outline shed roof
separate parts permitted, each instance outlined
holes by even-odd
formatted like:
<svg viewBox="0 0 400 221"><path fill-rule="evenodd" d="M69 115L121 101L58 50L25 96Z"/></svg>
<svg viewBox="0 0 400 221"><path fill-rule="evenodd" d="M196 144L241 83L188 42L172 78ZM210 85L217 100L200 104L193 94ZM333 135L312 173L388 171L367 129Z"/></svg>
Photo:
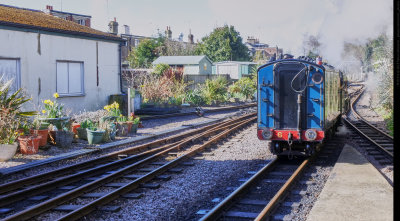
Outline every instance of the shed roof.
<svg viewBox="0 0 400 221"><path fill-rule="evenodd" d="M236 61L220 61L222 62L217 62L213 63L214 65L227 64L238 64L249 65L253 65L258 64L254 62L250 62Z"/></svg>
<svg viewBox="0 0 400 221"><path fill-rule="evenodd" d="M45 13L41 11L15 7L11 6L5 5L0 4L0 25L5 26L9 26L18 28L22 28L46 31L60 33L85 36L104 39L118 41L124 41L123 39L114 35L104 32L93 29L86 26L81 25L74 22L65 20Z"/></svg>
<svg viewBox="0 0 400 221"><path fill-rule="evenodd" d="M207 57L208 56L202 55L200 56L162 56L158 57L154 62L153 60L153 64L166 63L164 64L175 65L182 65L199 64L202 59L205 58L211 63L213 62Z"/></svg>

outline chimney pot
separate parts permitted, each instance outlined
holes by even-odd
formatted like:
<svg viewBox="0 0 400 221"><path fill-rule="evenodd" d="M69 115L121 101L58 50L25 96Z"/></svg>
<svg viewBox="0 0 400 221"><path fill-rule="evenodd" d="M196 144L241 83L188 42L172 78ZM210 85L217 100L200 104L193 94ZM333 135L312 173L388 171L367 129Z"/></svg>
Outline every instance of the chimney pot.
<svg viewBox="0 0 400 221"><path fill-rule="evenodd" d="M114 17L114 22L116 22L116 17Z"/></svg>

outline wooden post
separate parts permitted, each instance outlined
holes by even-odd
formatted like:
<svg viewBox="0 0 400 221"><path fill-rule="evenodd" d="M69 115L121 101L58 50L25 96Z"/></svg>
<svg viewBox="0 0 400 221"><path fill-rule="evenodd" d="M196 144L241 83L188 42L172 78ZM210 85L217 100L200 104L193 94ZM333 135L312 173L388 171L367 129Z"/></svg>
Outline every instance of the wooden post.
<svg viewBox="0 0 400 221"><path fill-rule="evenodd" d="M129 117L131 112L131 88L128 88L128 93L127 91L128 95L128 106L127 104L128 108L127 117Z"/></svg>

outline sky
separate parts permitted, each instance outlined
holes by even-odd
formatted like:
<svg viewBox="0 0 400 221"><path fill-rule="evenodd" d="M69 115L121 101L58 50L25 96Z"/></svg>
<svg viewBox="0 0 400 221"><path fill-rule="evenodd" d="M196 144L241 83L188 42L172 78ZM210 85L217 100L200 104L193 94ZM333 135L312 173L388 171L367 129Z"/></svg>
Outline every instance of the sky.
<svg viewBox="0 0 400 221"><path fill-rule="evenodd" d="M104 31L108 31L108 22L115 18L119 24L119 33L123 32L123 25L129 25L131 34L146 36L154 36L159 32L164 33L167 26L171 27L173 38L178 38L179 34L183 33L183 38L186 42L190 30L196 41L211 33L214 28L225 25L233 25L245 42L249 35L258 38L262 43L283 48L284 52L293 54L297 56L303 55L302 44L305 35L311 35L318 36L321 42L321 55L333 63L340 62L343 42L356 42L363 43L369 38L377 37L382 31L393 36L393 0L387 0L238 0L0 0L0 4L4 4L27 8L43 10L48 5L52 5L54 10L59 10L92 16L92 28Z"/></svg>

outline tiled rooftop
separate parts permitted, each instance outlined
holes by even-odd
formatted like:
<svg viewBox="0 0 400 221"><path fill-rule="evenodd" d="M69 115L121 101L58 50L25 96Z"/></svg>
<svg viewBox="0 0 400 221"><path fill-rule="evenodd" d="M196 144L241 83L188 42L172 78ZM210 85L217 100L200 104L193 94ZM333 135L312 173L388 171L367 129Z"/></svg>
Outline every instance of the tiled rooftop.
<svg viewBox="0 0 400 221"><path fill-rule="evenodd" d="M114 35L104 32L100 31L78 24L74 22L62 19L45 13L37 10L32 10L14 7L10 6L0 5L0 25L12 26L19 27L36 29L41 29L49 31L72 34L95 37L104 38L112 40L116 40L121 41L122 39Z"/></svg>

